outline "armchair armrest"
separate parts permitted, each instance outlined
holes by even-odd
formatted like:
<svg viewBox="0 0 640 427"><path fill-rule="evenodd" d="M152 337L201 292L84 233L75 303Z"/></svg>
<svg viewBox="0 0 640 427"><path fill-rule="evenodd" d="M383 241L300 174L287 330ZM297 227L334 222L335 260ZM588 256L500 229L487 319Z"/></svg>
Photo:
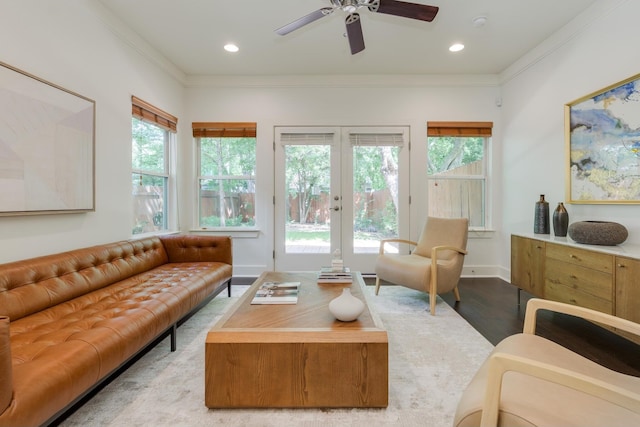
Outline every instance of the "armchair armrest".
<svg viewBox="0 0 640 427"><path fill-rule="evenodd" d="M576 316L590 321L619 329L640 336L640 324L618 317L587 308L564 303L536 298L533 298L528 301L525 314L523 333L535 334L536 322L537 314L538 310L548 310L560 313Z"/></svg>
<svg viewBox="0 0 640 427"><path fill-rule="evenodd" d="M457 247L451 246L441 245L443 246L436 246L432 248L431 253L431 259L433 260L437 260L438 254L440 252L447 250L454 251L459 253L463 255L467 255L467 251Z"/></svg>
<svg viewBox="0 0 640 427"><path fill-rule="evenodd" d="M633 412L640 413L640 394L633 390L626 389L586 375L546 363L523 357L497 352L492 355L489 361L486 392L482 410L481 427L497 426L498 420L503 375L509 371L518 372L568 387L581 392L594 396L625 408Z"/></svg>
<svg viewBox="0 0 640 427"><path fill-rule="evenodd" d="M379 254L381 255L384 254L384 250L386 242L387 243L402 243L407 244L412 246L416 246L417 242L404 239L394 238L390 238L392 239L386 239L380 240Z"/></svg>

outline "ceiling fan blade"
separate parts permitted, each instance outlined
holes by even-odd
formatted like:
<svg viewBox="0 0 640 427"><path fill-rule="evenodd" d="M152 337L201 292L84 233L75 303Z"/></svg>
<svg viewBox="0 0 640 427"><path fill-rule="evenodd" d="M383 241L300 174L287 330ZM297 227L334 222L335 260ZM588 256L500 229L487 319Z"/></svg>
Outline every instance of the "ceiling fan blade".
<svg viewBox="0 0 640 427"><path fill-rule="evenodd" d="M285 35L291 32L319 19L329 15L334 11L334 8L329 7L325 7L313 12L294 21L286 25L275 30L276 33L280 35Z"/></svg>
<svg viewBox="0 0 640 427"><path fill-rule="evenodd" d="M370 6L369 9L374 12L388 14L407 18L420 20L430 22L434 19L439 10L439 7L419 4L393 0L379 0L379 5L376 10L374 6Z"/></svg>
<svg viewBox="0 0 640 427"><path fill-rule="evenodd" d="M345 21L346 25L347 34L352 56L360 52L365 49L363 34L360 19L359 13L353 13L348 15Z"/></svg>

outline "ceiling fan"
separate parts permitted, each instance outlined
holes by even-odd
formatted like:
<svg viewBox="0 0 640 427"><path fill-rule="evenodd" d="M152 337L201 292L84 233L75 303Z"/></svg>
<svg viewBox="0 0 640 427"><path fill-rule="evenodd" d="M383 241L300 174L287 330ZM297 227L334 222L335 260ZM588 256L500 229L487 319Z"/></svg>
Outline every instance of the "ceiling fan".
<svg viewBox="0 0 640 427"><path fill-rule="evenodd" d="M298 19L282 27L275 30L276 33L283 36L312 22L329 15L339 9L348 14L345 20L347 35L352 55L359 53L365 48L364 39L360 19L360 15L356 11L361 8L366 7L372 12L381 13L430 22L434 19L439 9L438 7L393 0L330 0L332 6L322 8Z"/></svg>

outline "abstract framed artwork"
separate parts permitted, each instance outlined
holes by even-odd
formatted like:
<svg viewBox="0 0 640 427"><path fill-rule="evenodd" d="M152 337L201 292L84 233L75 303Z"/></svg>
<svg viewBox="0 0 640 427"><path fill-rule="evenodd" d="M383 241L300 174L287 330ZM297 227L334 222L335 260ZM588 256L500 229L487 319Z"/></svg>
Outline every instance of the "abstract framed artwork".
<svg viewBox="0 0 640 427"><path fill-rule="evenodd" d="M0 62L0 216L69 213L95 211L95 186L94 182L95 152L95 101L82 96L8 65Z"/></svg>
<svg viewBox="0 0 640 427"><path fill-rule="evenodd" d="M565 105L565 140L568 163L567 172L567 202L577 204L640 204L640 74L639 74Z"/></svg>

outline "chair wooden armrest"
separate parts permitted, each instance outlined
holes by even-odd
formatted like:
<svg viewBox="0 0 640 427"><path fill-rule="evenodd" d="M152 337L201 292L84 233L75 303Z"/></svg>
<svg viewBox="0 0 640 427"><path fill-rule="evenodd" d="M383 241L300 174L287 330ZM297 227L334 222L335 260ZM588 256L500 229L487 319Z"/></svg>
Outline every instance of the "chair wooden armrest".
<svg viewBox="0 0 640 427"><path fill-rule="evenodd" d="M597 323L623 330L636 335L640 337L640 324L618 317L587 308L559 302L537 298L531 298L527 304L523 329L523 333L535 334L537 314L538 310L547 310L579 317Z"/></svg>
<svg viewBox="0 0 640 427"><path fill-rule="evenodd" d="M432 248L431 253L431 259L436 261L438 257L438 253L447 250L455 251L463 255L467 255L467 251L457 247L451 246L441 245L443 246L436 246Z"/></svg>
<svg viewBox="0 0 640 427"><path fill-rule="evenodd" d="M503 375L509 371L518 372L568 387L581 392L594 396L625 408L636 413L640 413L640 394L632 390L629 390L583 374L549 364L523 357L500 352L493 354L489 360L486 392L482 412L481 427L498 426L498 419Z"/></svg>
<svg viewBox="0 0 640 427"><path fill-rule="evenodd" d="M390 238L392 239L386 239L380 240L379 254L381 255L384 254L384 248L386 243L402 243L407 244L413 246L417 246L417 242L404 239L394 238Z"/></svg>

